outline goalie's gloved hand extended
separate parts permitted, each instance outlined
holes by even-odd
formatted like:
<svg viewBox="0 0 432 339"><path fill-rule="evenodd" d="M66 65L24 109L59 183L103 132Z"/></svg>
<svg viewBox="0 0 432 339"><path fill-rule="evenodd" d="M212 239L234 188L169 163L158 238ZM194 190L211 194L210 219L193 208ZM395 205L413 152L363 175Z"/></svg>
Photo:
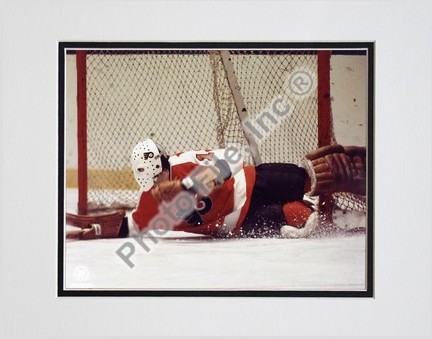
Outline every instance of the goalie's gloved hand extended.
<svg viewBox="0 0 432 339"><path fill-rule="evenodd" d="M303 164L309 175L311 180L311 187L310 191L305 193L311 196L315 196L323 194L328 194L336 192L348 192L360 195L366 195L366 150L364 147L350 146L345 147L336 144L322 147L305 155L305 159L303 160Z"/></svg>

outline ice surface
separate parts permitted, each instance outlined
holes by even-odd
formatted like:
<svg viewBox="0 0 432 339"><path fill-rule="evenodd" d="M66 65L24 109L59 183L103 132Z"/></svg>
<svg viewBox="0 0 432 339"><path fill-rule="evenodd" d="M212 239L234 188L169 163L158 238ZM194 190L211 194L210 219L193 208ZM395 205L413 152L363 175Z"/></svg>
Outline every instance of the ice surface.
<svg viewBox="0 0 432 339"><path fill-rule="evenodd" d="M158 236L156 245L149 238L143 238L144 243L151 248L148 252L132 238L120 239L107 239L88 241L65 241L65 289L84 290L90 289L141 290L256 290L362 291L366 289L366 232L344 232L340 231L305 239L212 239L197 235L180 232L169 232L163 236ZM135 251L131 258L134 267L130 268L115 252L128 241ZM75 211L76 191L68 190L66 210Z"/></svg>

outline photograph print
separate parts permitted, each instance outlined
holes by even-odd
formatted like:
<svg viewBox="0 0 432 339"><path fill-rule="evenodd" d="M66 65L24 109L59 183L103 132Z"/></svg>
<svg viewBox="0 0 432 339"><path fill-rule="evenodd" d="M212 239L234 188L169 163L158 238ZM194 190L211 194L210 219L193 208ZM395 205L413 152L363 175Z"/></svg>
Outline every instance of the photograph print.
<svg viewBox="0 0 432 339"><path fill-rule="evenodd" d="M59 113L58 296L149 296L308 297L373 297L373 168L374 42L242 43L59 42Z"/></svg>

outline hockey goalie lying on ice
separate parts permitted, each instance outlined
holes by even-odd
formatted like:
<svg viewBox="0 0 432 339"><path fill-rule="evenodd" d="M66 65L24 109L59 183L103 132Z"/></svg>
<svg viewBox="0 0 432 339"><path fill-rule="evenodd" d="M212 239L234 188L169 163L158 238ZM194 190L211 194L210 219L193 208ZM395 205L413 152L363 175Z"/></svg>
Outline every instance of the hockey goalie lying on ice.
<svg viewBox="0 0 432 339"><path fill-rule="evenodd" d="M89 239L134 236L146 231L159 229L190 232L218 237L250 237L279 235L283 237L294 238L307 237L318 225L318 213L315 206L303 198L338 192L348 192L365 196L366 186L366 152L364 147L333 145L320 148L305 155L301 165L281 163L267 163L256 166L245 165L239 151L235 147L210 151L190 151L170 156L152 140L148 139L137 144L132 153L131 162L135 178L141 188L140 198L135 210L129 213L122 211L116 211L109 214L96 216L78 216L67 214L67 223L81 228L68 234L69 238Z"/></svg>

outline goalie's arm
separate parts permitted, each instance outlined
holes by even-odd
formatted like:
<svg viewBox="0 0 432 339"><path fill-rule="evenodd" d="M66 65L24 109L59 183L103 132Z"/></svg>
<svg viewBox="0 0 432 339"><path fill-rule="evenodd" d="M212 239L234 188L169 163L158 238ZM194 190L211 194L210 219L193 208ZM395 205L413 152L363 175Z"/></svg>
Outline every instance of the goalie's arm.
<svg viewBox="0 0 432 339"><path fill-rule="evenodd" d="M226 160L216 159L211 166L198 166L186 177L182 179L177 179L168 181L164 181L156 184L151 191L154 198L158 201L171 201L180 191L185 190L200 196L207 196L218 186L223 184L228 179L232 177L232 172Z"/></svg>
<svg viewBox="0 0 432 339"><path fill-rule="evenodd" d="M233 176L231 169L227 161L223 159L216 158L213 164L209 166L199 166L194 169L188 176L181 180L181 184L184 189L196 194L204 195L208 195L215 187L224 183L225 181Z"/></svg>
<svg viewBox="0 0 432 339"><path fill-rule="evenodd" d="M230 177L235 176L238 172L242 170L244 165L244 159L242 154L236 147L230 147L225 149L218 149L214 151L216 162L219 160L224 161L224 165L227 166L226 173L229 169L230 173Z"/></svg>

